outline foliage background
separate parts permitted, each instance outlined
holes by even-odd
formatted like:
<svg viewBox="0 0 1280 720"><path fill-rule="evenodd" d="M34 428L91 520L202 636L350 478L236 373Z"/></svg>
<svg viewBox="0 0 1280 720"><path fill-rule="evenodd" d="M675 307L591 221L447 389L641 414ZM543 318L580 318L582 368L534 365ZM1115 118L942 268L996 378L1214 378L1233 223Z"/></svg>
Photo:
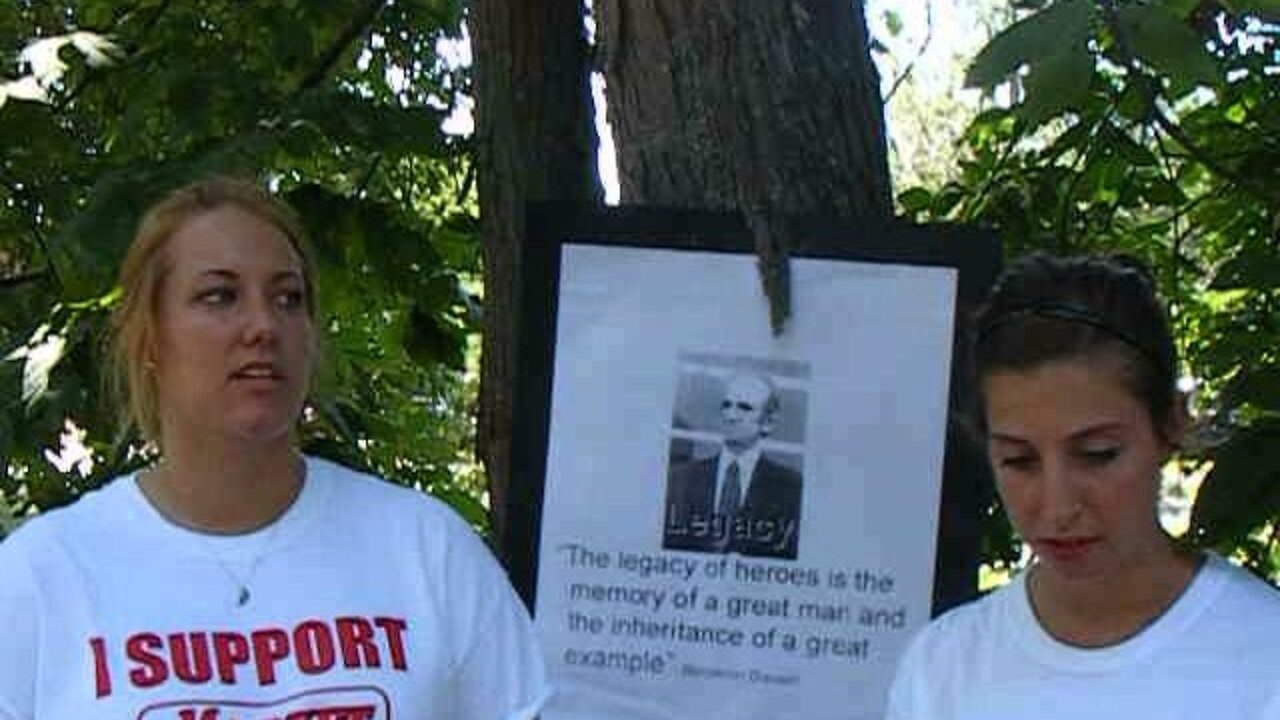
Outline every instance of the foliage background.
<svg viewBox="0 0 1280 720"><path fill-rule="evenodd" d="M455 0L348 0L245 3L229 0L92 0L19 2L0 4L0 524L63 503L147 458L136 438L122 433L98 381L105 317L114 300L113 273L141 209L165 189L211 172L254 175L278 187L309 221L317 250L331 359L301 432L307 449L444 496L477 525L484 525L483 484L470 460L475 397L465 368L477 326L479 266L470 136L445 134L441 125L468 90L468 69L437 51L461 36L462 7ZM913 105L918 127L939 126L946 151L931 162L905 161L897 207L908 218L986 223L998 227L1011 254L1037 249L1130 253L1151 263L1170 303L1202 427L1180 470L1201 481L1187 539L1232 554L1266 577L1280 574L1280 113L1280 0L983 0L984 17L1002 29L969 67L967 81L982 92L982 110L968 127L956 127L957 103L922 102L908 81L893 102ZM986 557L997 565L1017 562L1019 548L997 508L990 509Z"/></svg>
<svg viewBox="0 0 1280 720"><path fill-rule="evenodd" d="M457 2L284 1L267 3L80 0L0 3L0 273L0 516L17 517L59 505L147 458L136 437L121 433L111 403L100 390L105 320L115 299L113 274L142 209L166 189L210 173L245 175L268 181L296 205L309 226L319 263L329 359L300 435L307 449L442 495L477 524L483 523L482 484L465 460L470 446L472 392L462 371L478 305L469 288L478 271L475 206L466 139L442 132L442 122L466 85L466 75L435 53L438 44L460 35L461 10ZM82 444L86 452L68 457L65 448Z"/></svg>
<svg viewBox="0 0 1280 720"><path fill-rule="evenodd" d="M1010 256L1029 251L1124 253L1142 258L1153 268L1169 305L1199 426L1178 469L1198 487L1185 541L1234 555L1253 571L1275 580L1280 566L1280 295L1280 6L1275 0L1059 0L1010 2L1018 20L995 37L968 67L967 84L987 90L990 101L965 132L958 176L944 183L908 188L897 196L902 212L916 219L988 223L999 229ZM1000 514L992 510L986 557L997 565L1016 563L1020 552Z"/></svg>

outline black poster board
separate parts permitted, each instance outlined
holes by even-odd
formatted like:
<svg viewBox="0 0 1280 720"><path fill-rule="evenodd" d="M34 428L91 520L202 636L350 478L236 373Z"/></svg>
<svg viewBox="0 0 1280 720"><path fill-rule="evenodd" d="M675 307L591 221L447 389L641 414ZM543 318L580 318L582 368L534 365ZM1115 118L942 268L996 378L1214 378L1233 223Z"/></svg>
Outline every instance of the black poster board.
<svg viewBox="0 0 1280 720"><path fill-rule="evenodd" d="M841 717L873 716L882 703L883 684L909 629L976 594L980 515L991 495L985 452L962 428L971 397L961 327L998 272L1000 248L992 233L964 226L801 220L791 224L794 317L781 337L771 335L750 232L737 215L704 212L544 205L531 208L522 268L512 467L505 552L514 584L534 611L553 680L565 693L544 715L547 720L594 717L739 717L788 707L797 717L823 717L797 707L843 705ZM731 512L714 508L725 497L731 428L747 412L751 478L732 486L744 494ZM903 543L895 533L914 524L931 529L932 566L901 573L889 568ZM889 476L915 466L937 468L932 486ZM725 706L700 697L710 681L721 683L735 704ZM841 403L858 416L859 431L843 434ZM905 586L931 587L923 602L894 595ZM857 566L839 563L847 537ZM868 472L849 472L868 457Z"/></svg>

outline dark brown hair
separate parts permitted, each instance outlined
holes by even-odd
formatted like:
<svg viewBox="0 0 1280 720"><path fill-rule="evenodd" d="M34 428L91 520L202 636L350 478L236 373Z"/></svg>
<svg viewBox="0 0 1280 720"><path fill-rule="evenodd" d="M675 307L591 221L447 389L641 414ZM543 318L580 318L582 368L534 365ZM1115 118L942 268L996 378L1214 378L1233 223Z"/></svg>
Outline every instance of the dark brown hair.
<svg viewBox="0 0 1280 720"><path fill-rule="evenodd" d="M1003 274L976 317L976 369L980 381L993 372L1001 370L1028 371L1049 362L1107 353L1122 359L1127 387L1147 410L1157 431L1163 434L1177 405L1177 356L1165 311L1158 297L1152 273L1137 260L1125 257L1057 257L1035 252L1012 263Z"/></svg>

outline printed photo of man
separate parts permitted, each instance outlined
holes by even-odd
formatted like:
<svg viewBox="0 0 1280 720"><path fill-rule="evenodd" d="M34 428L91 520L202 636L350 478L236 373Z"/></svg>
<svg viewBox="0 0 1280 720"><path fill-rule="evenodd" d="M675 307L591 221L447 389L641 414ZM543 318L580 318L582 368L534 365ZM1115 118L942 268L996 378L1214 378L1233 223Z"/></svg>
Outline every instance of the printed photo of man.
<svg viewBox="0 0 1280 720"><path fill-rule="evenodd" d="M739 371L727 378L719 408L720 449L715 456L673 463L668 474L663 541L663 548L787 559L796 559L799 536L802 486L802 474L761 447L776 422L780 404L777 388L766 374Z"/></svg>

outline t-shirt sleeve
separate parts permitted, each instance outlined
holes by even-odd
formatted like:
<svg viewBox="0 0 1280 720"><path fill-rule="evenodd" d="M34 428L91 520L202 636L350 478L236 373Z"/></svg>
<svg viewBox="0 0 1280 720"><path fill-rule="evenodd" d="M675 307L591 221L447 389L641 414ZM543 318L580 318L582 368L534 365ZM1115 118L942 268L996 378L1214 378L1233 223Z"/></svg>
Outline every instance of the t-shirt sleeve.
<svg viewBox="0 0 1280 720"><path fill-rule="evenodd" d="M21 529L0 544L0 720L29 720L34 717L35 677L38 660L39 607L35 579L29 561L25 531Z"/></svg>
<svg viewBox="0 0 1280 720"><path fill-rule="evenodd" d="M541 650L537 644L528 614L493 555L468 527L458 521L446 563L449 591L460 613L454 629L458 653L453 673L454 718L458 720L533 720L550 696Z"/></svg>

